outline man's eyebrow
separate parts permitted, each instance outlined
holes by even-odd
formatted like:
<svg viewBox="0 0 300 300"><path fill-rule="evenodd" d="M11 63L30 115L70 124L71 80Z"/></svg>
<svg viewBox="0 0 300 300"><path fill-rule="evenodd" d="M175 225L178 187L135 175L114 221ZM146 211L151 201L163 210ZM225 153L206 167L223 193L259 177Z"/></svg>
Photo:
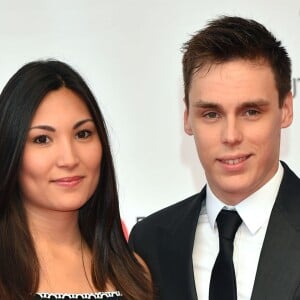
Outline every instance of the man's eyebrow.
<svg viewBox="0 0 300 300"><path fill-rule="evenodd" d="M266 100L262 99L258 99L256 100L252 100L241 103L240 107L259 107L266 106L270 105L270 102Z"/></svg>
<svg viewBox="0 0 300 300"><path fill-rule="evenodd" d="M55 128L49 125L44 125L40 124L42 125L38 125L30 127L29 130L36 129L40 129L52 132L55 132L56 130ZM94 121L90 118L86 118L88 119L84 119L79 121L74 124L73 129L76 129L82 125L88 122L92 122Z"/></svg>
<svg viewBox="0 0 300 300"><path fill-rule="evenodd" d="M200 108L216 108L221 107L220 105L214 102L201 100L196 100L198 101L193 102L192 106Z"/></svg>
<svg viewBox="0 0 300 300"><path fill-rule="evenodd" d="M199 99L201 100L197 100L191 105L197 108L201 108L216 109L224 109L224 106L218 103L211 101L206 101ZM247 101L243 102L238 105L238 108L251 107L259 107L266 106L270 105L270 102L264 99L254 99Z"/></svg>

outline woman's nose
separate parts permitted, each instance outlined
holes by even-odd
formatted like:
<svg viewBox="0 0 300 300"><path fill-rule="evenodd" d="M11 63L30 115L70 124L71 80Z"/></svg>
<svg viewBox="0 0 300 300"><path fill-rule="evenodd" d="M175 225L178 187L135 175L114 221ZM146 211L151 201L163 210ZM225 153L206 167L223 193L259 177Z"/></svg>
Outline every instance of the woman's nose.
<svg viewBox="0 0 300 300"><path fill-rule="evenodd" d="M72 168L78 164L79 160L78 154L76 149L76 145L74 145L74 142L70 141L65 141L59 145L57 145L58 149L57 148L58 153L57 158L57 165L60 167Z"/></svg>

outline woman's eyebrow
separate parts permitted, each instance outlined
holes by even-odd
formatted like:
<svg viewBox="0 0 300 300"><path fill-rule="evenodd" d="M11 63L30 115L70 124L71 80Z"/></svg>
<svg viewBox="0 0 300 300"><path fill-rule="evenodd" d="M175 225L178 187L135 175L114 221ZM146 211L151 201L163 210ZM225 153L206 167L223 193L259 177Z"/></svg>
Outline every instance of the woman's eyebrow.
<svg viewBox="0 0 300 300"><path fill-rule="evenodd" d="M93 119L89 118L85 119L84 119L80 121L79 121L76 123L75 124L73 127L73 129L76 129L82 125L87 122L93 122Z"/></svg>
<svg viewBox="0 0 300 300"><path fill-rule="evenodd" d="M40 129L48 131L55 132L56 130L55 128L49 125L44 125L40 124L42 125L36 125L29 128L29 130L36 129ZM84 119L77 122L75 124L73 127L73 129L76 129L82 125L87 122L93 122L93 120L89 118L85 119Z"/></svg>
<svg viewBox="0 0 300 300"><path fill-rule="evenodd" d="M36 129L40 129L53 132L57 131L54 129L56 128L51 127L53 126L45 125L35 125L37 126L33 126L29 128L29 130Z"/></svg>

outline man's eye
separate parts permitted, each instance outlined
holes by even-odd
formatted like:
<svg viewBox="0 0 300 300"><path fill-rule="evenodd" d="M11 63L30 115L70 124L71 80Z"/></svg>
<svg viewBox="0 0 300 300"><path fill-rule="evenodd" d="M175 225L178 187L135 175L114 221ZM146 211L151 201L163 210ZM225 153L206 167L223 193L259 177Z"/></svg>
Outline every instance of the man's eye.
<svg viewBox="0 0 300 300"><path fill-rule="evenodd" d="M259 111L258 111L254 109L250 109L246 111L246 115L249 116L255 116L259 114Z"/></svg>
<svg viewBox="0 0 300 300"><path fill-rule="evenodd" d="M33 140L34 143L39 144L46 144L50 142L50 140L48 136L44 135L40 135L40 136L35 137Z"/></svg>
<svg viewBox="0 0 300 300"><path fill-rule="evenodd" d="M208 119L213 119L218 118L219 114L218 116L218 113L214 112L208 112L204 114L204 117Z"/></svg>
<svg viewBox="0 0 300 300"><path fill-rule="evenodd" d="M92 133L88 130L81 130L83 131L79 131L76 135L76 138L79 139L87 139L91 134Z"/></svg>

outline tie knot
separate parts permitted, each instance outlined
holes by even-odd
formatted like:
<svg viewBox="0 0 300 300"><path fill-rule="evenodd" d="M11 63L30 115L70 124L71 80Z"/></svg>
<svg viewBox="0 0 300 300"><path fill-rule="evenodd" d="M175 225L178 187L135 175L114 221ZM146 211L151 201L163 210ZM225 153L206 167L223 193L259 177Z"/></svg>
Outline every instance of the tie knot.
<svg viewBox="0 0 300 300"><path fill-rule="evenodd" d="M227 210L223 209L219 214L216 220L217 222L219 234L220 237L233 241L237 230L242 222L242 220L239 215L235 210Z"/></svg>

